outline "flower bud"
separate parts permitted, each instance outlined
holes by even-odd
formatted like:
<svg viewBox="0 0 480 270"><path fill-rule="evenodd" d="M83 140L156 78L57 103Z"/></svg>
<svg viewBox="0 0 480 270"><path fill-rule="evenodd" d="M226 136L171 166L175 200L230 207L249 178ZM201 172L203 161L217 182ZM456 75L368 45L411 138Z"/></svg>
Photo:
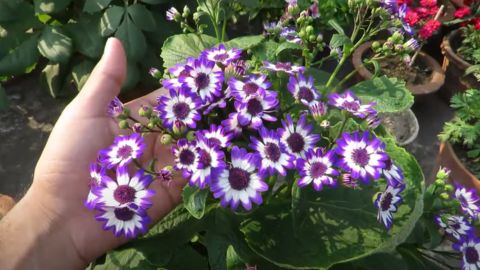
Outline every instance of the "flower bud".
<svg viewBox="0 0 480 270"><path fill-rule="evenodd" d="M444 192L440 194L439 197L444 200L449 200L450 198L449 194L445 192Z"/></svg>
<svg viewBox="0 0 480 270"><path fill-rule="evenodd" d="M200 20L201 14L202 13L196 12L194 13L193 14L193 19L196 23L197 22Z"/></svg>
<svg viewBox="0 0 480 270"><path fill-rule="evenodd" d="M141 133L142 131L142 124L138 123L134 123L132 127L131 127L133 132L137 133Z"/></svg>
<svg viewBox="0 0 480 270"><path fill-rule="evenodd" d="M188 133L187 131L186 137L188 141L192 141L196 139L195 132L193 131L189 131Z"/></svg>
<svg viewBox="0 0 480 270"><path fill-rule="evenodd" d="M122 120L118 122L118 124L119 128L124 129L128 129L129 127L129 125L128 120Z"/></svg>
<svg viewBox="0 0 480 270"><path fill-rule="evenodd" d="M165 145L171 144L173 138L172 137L170 134L163 134L161 138L161 142L164 146Z"/></svg>
<svg viewBox="0 0 480 270"><path fill-rule="evenodd" d="M320 124L321 127L324 128L329 128L330 126L330 122L327 120L323 120Z"/></svg>
<svg viewBox="0 0 480 270"><path fill-rule="evenodd" d="M313 43L314 42L316 41L317 37L316 36L312 34L312 35L309 36L309 41Z"/></svg>
<svg viewBox="0 0 480 270"><path fill-rule="evenodd" d="M435 184L440 187L442 187L446 184L445 183L443 180L437 179L436 181L435 179Z"/></svg>
<svg viewBox="0 0 480 270"><path fill-rule="evenodd" d="M438 173L437 171L436 179L439 179L444 181L448 179L451 171L448 168L444 167L440 167Z"/></svg>
<svg viewBox="0 0 480 270"><path fill-rule="evenodd" d="M179 121L175 121L173 125L173 126L172 130L175 135L182 135L186 130L186 126L183 122Z"/></svg>
<svg viewBox="0 0 480 270"><path fill-rule="evenodd" d="M152 113L152 111L151 107L144 105L143 105L139 108L138 113L141 117L143 117L150 118Z"/></svg>
<svg viewBox="0 0 480 270"><path fill-rule="evenodd" d="M448 192L452 192L454 189L453 185L449 184L446 184L444 188L445 191Z"/></svg>
<svg viewBox="0 0 480 270"><path fill-rule="evenodd" d="M191 13L190 9L186 4L183 9L182 17L185 18L187 18L190 14Z"/></svg>
<svg viewBox="0 0 480 270"><path fill-rule="evenodd" d="M305 29L308 34L312 34L314 31L314 30L313 26L310 25L305 28L307 29Z"/></svg>
<svg viewBox="0 0 480 270"><path fill-rule="evenodd" d="M157 69L152 67L152 68L149 69L149 73L153 78L157 79L161 79L162 77L162 73Z"/></svg>

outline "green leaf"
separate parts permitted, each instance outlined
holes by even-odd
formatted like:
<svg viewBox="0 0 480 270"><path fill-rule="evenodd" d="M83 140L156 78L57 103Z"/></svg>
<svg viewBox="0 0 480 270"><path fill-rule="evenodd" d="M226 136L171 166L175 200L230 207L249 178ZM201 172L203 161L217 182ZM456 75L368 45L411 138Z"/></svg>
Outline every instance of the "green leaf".
<svg viewBox="0 0 480 270"><path fill-rule="evenodd" d="M27 68L35 64L38 60L40 55L37 48L38 35L31 35L29 38L22 42L19 46L14 49L0 60L0 75L19 75L25 72Z"/></svg>
<svg viewBox="0 0 480 270"><path fill-rule="evenodd" d="M38 14L45 13L49 14L54 13L58 13L62 11L69 5L72 0L34 0L35 12L36 13Z"/></svg>
<svg viewBox="0 0 480 270"><path fill-rule="evenodd" d="M100 27L101 35L105 37L109 36L115 32L120 24L124 15L126 11L126 9L122 7L118 6L112 6L108 8L107 8L105 12L103 14L100 23Z"/></svg>
<svg viewBox="0 0 480 270"><path fill-rule="evenodd" d="M153 5L165 3L169 2L171 0L139 0L144 3Z"/></svg>
<svg viewBox="0 0 480 270"><path fill-rule="evenodd" d="M72 38L76 50L77 50L82 54L90 58L94 59L98 59L102 55L104 44L104 38L102 37L97 29L98 19L94 19L92 20L80 20L76 23L70 23L65 26L69 34Z"/></svg>
<svg viewBox="0 0 480 270"><path fill-rule="evenodd" d="M54 62L64 63L68 61L72 53L72 39L66 35L62 29L58 27L46 26L43 31L40 37L38 44L38 49L42 55L51 61Z"/></svg>
<svg viewBox="0 0 480 270"><path fill-rule="evenodd" d="M4 110L4 109L8 108L9 102L9 101L6 94L5 90L1 84L0 85L0 110Z"/></svg>
<svg viewBox="0 0 480 270"><path fill-rule="evenodd" d="M208 262L206 257L201 255L198 251L194 249L191 245L187 244L182 247L175 252L171 260L165 267L165 268L173 270L182 269L188 269L203 270L214 269L209 267Z"/></svg>
<svg viewBox="0 0 480 270"><path fill-rule="evenodd" d="M362 186L362 191L345 188L327 188L318 193L309 188L303 189L297 210L306 212L305 218L296 220L297 230L293 229L293 217L289 210L291 202L278 200L264 205L253 213L251 218L242 223L241 230L244 234L248 245L259 255L280 267L295 269L307 269L314 268L327 269L333 265L358 259L380 252L393 252L397 246L406 240L423 212L423 177L420 167L414 158L403 149L396 146L391 139L385 139L387 151L390 155L404 171L407 187L402 194L404 201L394 216L394 225L388 233L377 220L377 211L372 202L372 197L379 191L383 190L385 186L384 181L367 186Z"/></svg>
<svg viewBox="0 0 480 270"><path fill-rule="evenodd" d="M8 21L17 19L18 12L20 3L21 4L23 4L21 0L14 0L8 1L3 0L5 1L0 1L0 22Z"/></svg>
<svg viewBox="0 0 480 270"><path fill-rule="evenodd" d="M269 40L268 40L261 43L257 46L253 48L252 49L252 53L253 57L260 61L275 61L277 56L276 53L279 44L273 41Z"/></svg>
<svg viewBox="0 0 480 270"><path fill-rule="evenodd" d="M108 270L125 269L148 270L157 270L158 268L150 263L146 260L142 253L134 249L130 248L131 249L126 249L118 251L113 251L107 254L105 261L105 264L97 265L92 269L97 270Z"/></svg>
<svg viewBox="0 0 480 270"><path fill-rule="evenodd" d="M55 98L59 96L59 94L63 87L65 83L65 79L66 75L65 72L65 68L62 64L54 62L49 62L42 71L41 79L43 84L48 90L51 96Z"/></svg>
<svg viewBox="0 0 480 270"><path fill-rule="evenodd" d="M332 50L343 46L346 45L352 46L352 42L349 37L344 34L333 34L332 39L331 37L330 43L329 45Z"/></svg>
<svg viewBox="0 0 480 270"><path fill-rule="evenodd" d="M309 68L306 70L306 74L313 77L314 79L315 86L320 87L325 85L328 81L331 75L331 74L325 71L319 69L313 68ZM335 78L334 83L338 82Z"/></svg>
<svg viewBox="0 0 480 270"><path fill-rule="evenodd" d="M189 211L191 215L198 219L202 218L205 212L205 206L207 197L209 193L207 189L201 189L187 185L186 185L183 190L182 194L183 204L185 208Z"/></svg>
<svg viewBox="0 0 480 270"><path fill-rule="evenodd" d="M228 239L221 235L216 233L215 230L208 230L205 239L205 245L207 249L210 269L215 270L227 270L226 259L226 254L228 246L229 246Z"/></svg>
<svg viewBox="0 0 480 270"><path fill-rule="evenodd" d="M264 36L262 35L253 35L251 36L243 36L232 39L224 43L226 47L226 48L230 49L233 48L237 48L246 50L254 47L258 45L264 40Z"/></svg>
<svg viewBox="0 0 480 270"><path fill-rule="evenodd" d="M144 5L138 4L134 4L128 7L128 13L133 21L137 27L143 30L148 31L154 31L156 27L156 23L154 18L152 14Z"/></svg>
<svg viewBox="0 0 480 270"><path fill-rule="evenodd" d="M345 35L345 33L343 29L338 22L334 19L330 19L328 22L328 23L332 28L336 30L338 34Z"/></svg>
<svg viewBox="0 0 480 270"><path fill-rule="evenodd" d="M83 9L83 11L89 13L93 13L98 12L106 8L112 1L113 0L86 0Z"/></svg>
<svg viewBox="0 0 480 270"><path fill-rule="evenodd" d="M164 43L162 48L161 57L164 62L164 67L167 68L171 67L179 63L185 62L188 57L197 57L203 49L209 48L215 45L217 40L210 36L205 35L201 35L201 39L195 34L181 34L169 37Z"/></svg>
<svg viewBox="0 0 480 270"><path fill-rule="evenodd" d="M145 37L141 31L134 23L129 17L126 17L120 25L116 31L115 36L121 40L125 50L128 59L136 62L141 60L145 54L147 45L146 46L146 41Z"/></svg>
<svg viewBox="0 0 480 270"><path fill-rule="evenodd" d="M278 57L282 52L287 51L287 52L291 50L302 50L302 47L299 45L294 43L288 42L282 42L278 47L275 52L275 53Z"/></svg>
<svg viewBox="0 0 480 270"><path fill-rule="evenodd" d="M83 61L76 65L72 68L72 77L76 86L78 91L80 91L83 87L91 73L95 65L95 62L88 60L83 60Z"/></svg>
<svg viewBox="0 0 480 270"><path fill-rule="evenodd" d="M398 78L391 78L384 76L378 77L371 80L363 81L350 88L363 102L375 102L377 103L375 107L377 111L382 113L389 112L397 112L404 111L412 106L414 102L414 98L410 91L405 86L405 82L397 79Z"/></svg>
<svg viewBox="0 0 480 270"><path fill-rule="evenodd" d="M231 245L229 245L227 249L226 258L227 269L230 270L244 270L245 268L245 263L244 263L236 252L234 247Z"/></svg>

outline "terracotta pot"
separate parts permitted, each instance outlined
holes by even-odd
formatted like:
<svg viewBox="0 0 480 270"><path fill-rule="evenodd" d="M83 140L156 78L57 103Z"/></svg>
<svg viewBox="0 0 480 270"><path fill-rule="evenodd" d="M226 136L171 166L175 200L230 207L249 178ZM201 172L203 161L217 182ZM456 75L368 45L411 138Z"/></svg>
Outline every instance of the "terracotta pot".
<svg viewBox="0 0 480 270"><path fill-rule="evenodd" d="M475 187L477 191L480 191L480 183L479 179L468 170L460 160L454 151L450 143L446 142L441 143L439 151L436 162L436 169L434 173L438 170L439 166L446 167L451 170L450 179L454 180L464 186L469 187Z"/></svg>
<svg viewBox="0 0 480 270"><path fill-rule="evenodd" d="M463 92L467 89L474 88L480 88L480 82L472 75L464 76L465 70L471 66L471 64L467 62L456 53L456 49L460 46L461 42L460 30L455 30L446 37L444 39L441 46L444 58L442 67L446 75L446 82L441 92L443 97L450 99L453 94Z"/></svg>
<svg viewBox="0 0 480 270"><path fill-rule="evenodd" d="M10 197L6 195L0 194L0 219L4 216L5 216L7 212L11 210L15 204L15 201Z"/></svg>
<svg viewBox="0 0 480 270"><path fill-rule="evenodd" d="M407 83L407 88L411 91L413 95L418 96L422 96L436 92L444 83L445 75L441 67L436 60L424 52L420 52L418 56L416 61L421 61L431 69L432 73L427 83L419 84L415 84ZM359 75L364 80L372 79L373 75L363 64L363 57L369 50L373 41L371 41L363 44L357 48L352 57L353 66L357 71Z"/></svg>

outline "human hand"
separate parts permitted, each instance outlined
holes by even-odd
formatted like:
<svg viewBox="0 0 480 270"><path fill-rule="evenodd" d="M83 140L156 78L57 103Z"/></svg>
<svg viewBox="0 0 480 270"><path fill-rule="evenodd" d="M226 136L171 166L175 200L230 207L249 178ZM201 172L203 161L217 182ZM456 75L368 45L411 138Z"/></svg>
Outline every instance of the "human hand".
<svg viewBox="0 0 480 270"><path fill-rule="evenodd" d="M10 269L2 263L6 260L11 261L10 268L38 267L42 269L63 269L82 268L95 258L127 241L125 238L117 238L111 232L102 230L102 224L94 219L95 212L87 209L83 203L89 191L89 166L96 158L98 151L109 146L121 131L115 121L106 114L108 104L119 92L126 75L126 59L121 43L116 39L110 38L107 42L103 56L92 73L88 81L78 95L65 109L55 125L35 170L33 183L26 195L0 224L0 259L3 268ZM157 192L152 199L153 207L147 211L154 223L163 217L180 202L182 186L186 183L181 179L175 179L170 184L154 181L149 188ZM160 134L151 134L144 138L147 145L142 159L150 160L154 157L158 159L157 167L160 168L173 163L169 149L160 144ZM22 235L18 226L14 231L19 233L24 246L21 250L12 251L6 233L16 222L32 223L23 228L33 233ZM134 117L141 105L155 105L157 96L162 95L162 89L126 104Z"/></svg>

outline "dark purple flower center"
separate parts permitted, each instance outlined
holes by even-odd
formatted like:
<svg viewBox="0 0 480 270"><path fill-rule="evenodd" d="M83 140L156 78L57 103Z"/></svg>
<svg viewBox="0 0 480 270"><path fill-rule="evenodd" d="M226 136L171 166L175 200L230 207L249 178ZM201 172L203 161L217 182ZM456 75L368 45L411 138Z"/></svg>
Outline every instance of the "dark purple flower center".
<svg viewBox="0 0 480 270"><path fill-rule="evenodd" d="M194 162L195 158L195 154L189 149L186 149L182 150L179 156L180 163L184 165L192 165Z"/></svg>
<svg viewBox="0 0 480 270"><path fill-rule="evenodd" d="M121 159L126 159L130 157L133 150L131 146L127 145L126 145L119 147L117 154Z"/></svg>
<svg viewBox="0 0 480 270"><path fill-rule="evenodd" d="M250 99L247 103L247 110L251 115L255 116L262 112L263 112L263 107L260 101L254 98L252 99Z"/></svg>
<svg viewBox="0 0 480 270"><path fill-rule="evenodd" d="M220 53L222 54L218 54L214 56L215 61L219 62L223 62L224 61L228 58L228 54L226 53Z"/></svg>
<svg viewBox="0 0 480 270"><path fill-rule="evenodd" d="M302 87L299 89L298 96L299 100L307 100L305 101L310 102L314 100L314 95L312 90L306 87Z"/></svg>
<svg viewBox="0 0 480 270"><path fill-rule="evenodd" d="M369 164L369 156L367 150L363 148L358 148L352 151L352 158L355 163L360 166L363 167Z"/></svg>
<svg viewBox="0 0 480 270"><path fill-rule="evenodd" d="M289 147L293 153L298 153L304 151L305 141L303 137L303 136L295 132L296 133L292 133L286 140Z"/></svg>
<svg viewBox="0 0 480 270"><path fill-rule="evenodd" d="M202 89L206 88L209 84L210 83L210 79L208 75L204 73L199 73L195 79L195 83L198 89Z"/></svg>
<svg viewBox="0 0 480 270"><path fill-rule="evenodd" d="M380 204L382 211L386 211L390 208L393 197L394 196L390 193L387 193L383 195Z"/></svg>
<svg viewBox="0 0 480 270"><path fill-rule="evenodd" d="M277 69L282 70L289 71L291 68L291 64L289 63L280 63L282 62L278 63L275 65Z"/></svg>
<svg viewBox="0 0 480 270"><path fill-rule="evenodd" d="M242 190L248 187L250 179L250 174L246 171L242 169L238 168L232 168L231 170L230 168L228 180L232 188L236 190Z"/></svg>
<svg viewBox="0 0 480 270"><path fill-rule="evenodd" d="M185 68L179 73L179 77L188 76L190 74L190 70L186 68Z"/></svg>
<svg viewBox="0 0 480 270"><path fill-rule="evenodd" d="M265 149L264 149L266 157L271 160L275 162L279 160L281 155L281 151L277 144L272 143L268 143L265 145Z"/></svg>
<svg viewBox="0 0 480 270"><path fill-rule="evenodd" d="M208 139L212 145L216 145L220 146L222 144L220 140L216 138L208 138Z"/></svg>
<svg viewBox="0 0 480 270"><path fill-rule="evenodd" d="M345 109L349 111L357 111L360 109L360 105L359 102L355 101L346 101L342 104Z"/></svg>
<svg viewBox="0 0 480 270"><path fill-rule="evenodd" d="M245 83L243 87L243 91L248 95L252 95L256 93L258 90L259 86L256 84L252 82L247 82L249 83Z"/></svg>
<svg viewBox="0 0 480 270"><path fill-rule="evenodd" d="M455 230L459 230L461 226L459 225L461 224L455 221L451 221L449 225L450 225L451 228Z"/></svg>
<svg viewBox="0 0 480 270"><path fill-rule="evenodd" d="M128 221L132 220L133 216L134 216L134 212L127 207L121 207L123 208L118 208L114 210L115 217L119 220L124 221Z"/></svg>
<svg viewBox="0 0 480 270"><path fill-rule="evenodd" d="M325 173L327 169L327 166L324 164L320 162L316 162L312 164L311 165L311 175L313 178L317 178L323 176Z"/></svg>
<svg viewBox="0 0 480 270"><path fill-rule="evenodd" d="M176 118L183 120L184 119L187 117L190 111L190 108L188 104L184 102L178 102L180 103L176 103L173 107L173 112Z"/></svg>
<svg viewBox="0 0 480 270"><path fill-rule="evenodd" d="M136 190L132 187L128 185L119 185L115 190L113 195L115 200L122 204L126 203L131 202L135 199L135 196Z"/></svg>
<svg viewBox="0 0 480 270"><path fill-rule="evenodd" d="M209 153L206 151L201 151L199 161L200 162L206 167L209 167L211 163L212 159L210 153Z"/></svg>
<svg viewBox="0 0 480 270"><path fill-rule="evenodd" d="M474 247L467 247L465 250L465 255L464 255L467 262L467 263L471 264L475 264L478 263L479 257L479 255L477 251Z"/></svg>
<svg viewBox="0 0 480 270"><path fill-rule="evenodd" d="M392 167L392 162L390 158L388 158L385 162L385 170L389 171Z"/></svg>

